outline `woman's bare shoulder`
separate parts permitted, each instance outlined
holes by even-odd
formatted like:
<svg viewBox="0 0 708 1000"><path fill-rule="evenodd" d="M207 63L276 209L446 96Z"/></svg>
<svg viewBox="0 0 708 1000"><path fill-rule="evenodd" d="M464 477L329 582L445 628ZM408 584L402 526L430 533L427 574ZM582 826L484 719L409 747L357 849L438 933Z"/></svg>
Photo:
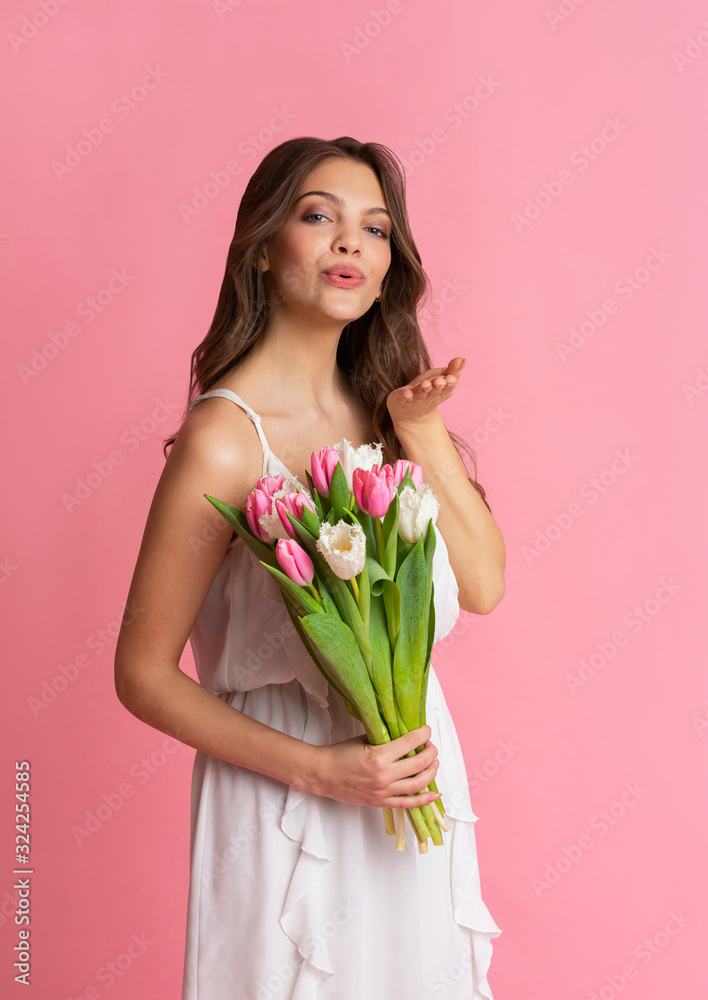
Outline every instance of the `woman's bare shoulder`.
<svg viewBox="0 0 708 1000"><path fill-rule="evenodd" d="M225 400L217 398L201 401L185 419L168 454L151 503L129 591L128 606L141 609L135 621L123 628L116 650L116 682L121 692L127 692L153 670L159 670L167 663L176 666L234 532L208 498L210 496L244 510L246 495L261 474L262 452L258 436L246 414L234 405L227 411Z"/></svg>
<svg viewBox="0 0 708 1000"><path fill-rule="evenodd" d="M168 459L174 456L172 465L191 468L198 475L207 471L220 477L233 472L237 492L244 495L260 477L263 463L263 449L255 426L245 411L231 401L222 397L212 397L201 401L188 413L177 434Z"/></svg>

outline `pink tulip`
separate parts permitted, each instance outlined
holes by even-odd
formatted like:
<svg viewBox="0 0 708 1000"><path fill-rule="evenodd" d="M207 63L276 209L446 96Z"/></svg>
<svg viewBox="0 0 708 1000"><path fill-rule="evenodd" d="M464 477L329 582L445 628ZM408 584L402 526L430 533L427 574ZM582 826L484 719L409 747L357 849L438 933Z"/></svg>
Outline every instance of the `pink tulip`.
<svg viewBox="0 0 708 1000"><path fill-rule="evenodd" d="M271 499L275 492L283 487L284 481L284 476L280 474L277 476L266 476L259 479L254 488L258 489Z"/></svg>
<svg viewBox="0 0 708 1000"><path fill-rule="evenodd" d="M270 536L259 523L259 517L264 514L270 513L272 505L272 501L270 497L258 488L255 488L248 493L246 500L245 510L247 521L252 533L260 540L264 542L270 542Z"/></svg>
<svg viewBox="0 0 708 1000"><path fill-rule="evenodd" d="M285 529L292 538L297 538L296 533L287 516L288 512L301 521L302 517L303 506L306 506L314 513L313 507L304 493L298 491L285 494L283 497L275 498L275 508Z"/></svg>
<svg viewBox="0 0 708 1000"><path fill-rule="evenodd" d="M294 539L279 539L276 543L276 557L284 573L295 583L301 586L308 586L314 578L314 567L312 561L307 553Z"/></svg>
<svg viewBox="0 0 708 1000"><path fill-rule="evenodd" d="M314 487L321 496L329 497L332 478L340 457L334 447L327 446L311 454L311 471Z"/></svg>
<svg viewBox="0 0 708 1000"><path fill-rule="evenodd" d="M370 470L355 469L352 477L353 491L356 502L362 511L374 517L383 517L387 511L396 491L393 470L389 464L384 464L380 470L378 465L374 465Z"/></svg>
<svg viewBox="0 0 708 1000"><path fill-rule="evenodd" d="M394 465L393 469L394 473L394 481L397 488L404 478L409 467L410 471L416 489L420 489L423 483L423 471L421 465L407 460L397 460Z"/></svg>

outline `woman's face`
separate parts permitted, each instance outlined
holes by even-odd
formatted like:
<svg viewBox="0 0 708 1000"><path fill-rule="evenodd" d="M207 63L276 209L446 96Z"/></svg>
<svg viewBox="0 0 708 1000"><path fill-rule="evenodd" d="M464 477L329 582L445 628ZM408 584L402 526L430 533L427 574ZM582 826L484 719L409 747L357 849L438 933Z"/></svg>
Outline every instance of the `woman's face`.
<svg viewBox="0 0 708 1000"><path fill-rule="evenodd" d="M278 293L273 297L276 314L283 309L325 316L344 325L365 314L374 301L391 261L391 219L385 211L387 207L376 174L367 165L343 158L332 158L323 162L304 179L298 190L288 219L273 237L264 252L265 281L269 294L276 288ZM349 268L361 272L362 278L352 279L325 276L324 272L331 268L336 272Z"/></svg>

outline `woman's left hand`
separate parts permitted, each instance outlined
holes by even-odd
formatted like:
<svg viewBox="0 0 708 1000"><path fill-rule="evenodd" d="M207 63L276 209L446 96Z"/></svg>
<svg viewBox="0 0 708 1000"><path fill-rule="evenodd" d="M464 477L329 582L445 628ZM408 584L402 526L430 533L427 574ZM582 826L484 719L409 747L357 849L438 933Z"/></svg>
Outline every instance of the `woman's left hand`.
<svg viewBox="0 0 708 1000"><path fill-rule="evenodd" d="M405 422L413 423L423 420L436 410L439 404L449 398L455 391L465 359L461 357L456 357L450 361L447 367L430 369L418 375L409 383L390 392L387 398L387 405L389 413L395 426Z"/></svg>

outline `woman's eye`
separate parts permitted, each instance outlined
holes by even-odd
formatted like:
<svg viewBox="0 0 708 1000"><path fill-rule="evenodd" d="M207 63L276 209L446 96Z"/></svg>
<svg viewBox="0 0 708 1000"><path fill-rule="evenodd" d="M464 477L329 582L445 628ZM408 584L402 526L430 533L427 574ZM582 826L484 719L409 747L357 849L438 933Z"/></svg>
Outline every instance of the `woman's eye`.
<svg viewBox="0 0 708 1000"><path fill-rule="evenodd" d="M388 239L387 232L379 227L372 226L374 227L365 227L370 230L374 230L378 237L379 238ZM312 213L306 216L305 216L303 221L309 221L313 219L324 219L327 217L322 213Z"/></svg>

